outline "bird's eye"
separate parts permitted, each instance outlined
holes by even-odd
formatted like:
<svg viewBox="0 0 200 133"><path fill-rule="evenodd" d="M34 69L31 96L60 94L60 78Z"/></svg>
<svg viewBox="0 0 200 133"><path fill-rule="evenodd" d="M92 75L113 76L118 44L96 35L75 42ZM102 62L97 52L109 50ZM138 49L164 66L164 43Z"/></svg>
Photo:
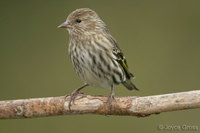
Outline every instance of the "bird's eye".
<svg viewBox="0 0 200 133"><path fill-rule="evenodd" d="M77 24L78 23L81 23L81 20L80 19L76 19Z"/></svg>

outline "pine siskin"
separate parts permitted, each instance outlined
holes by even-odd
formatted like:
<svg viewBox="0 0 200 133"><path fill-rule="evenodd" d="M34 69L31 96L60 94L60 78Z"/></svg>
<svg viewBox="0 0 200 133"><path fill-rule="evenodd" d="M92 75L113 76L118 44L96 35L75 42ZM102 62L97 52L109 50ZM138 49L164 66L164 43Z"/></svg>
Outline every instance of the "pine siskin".
<svg viewBox="0 0 200 133"><path fill-rule="evenodd" d="M114 94L113 85L122 83L127 89L132 90L139 90L130 80L134 76L129 72L126 60L120 48L116 41L112 36L107 28L105 24L99 17L96 12L88 8L82 8L74 11L68 16L65 22L58 26L58 28L65 28L69 31L69 35L70 39L68 51L72 62L76 72L85 84L81 87L72 92L69 104L69 110L72 103L75 99L80 90L89 85L91 86L109 89L111 89L110 97L108 97L108 101L111 105Z"/></svg>

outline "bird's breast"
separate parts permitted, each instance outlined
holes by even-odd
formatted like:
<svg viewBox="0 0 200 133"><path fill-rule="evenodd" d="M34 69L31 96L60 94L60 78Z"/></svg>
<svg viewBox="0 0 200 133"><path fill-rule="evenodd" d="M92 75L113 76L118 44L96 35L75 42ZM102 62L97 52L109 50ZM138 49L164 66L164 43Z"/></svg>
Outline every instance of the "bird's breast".
<svg viewBox="0 0 200 133"><path fill-rule="evenodd" d="M93 45L91 44L74 44L74 42L70 42L69 47L69 52L71 60L76 72L82 80L92 86L94 86L104 88L108 88L110 89L113 84L118 84L122 82L124 77L124 73L117 62L114 60L112 56L107 52L110 52L101 46L97 46L97 45L101 45L100 42Z"/></svg>

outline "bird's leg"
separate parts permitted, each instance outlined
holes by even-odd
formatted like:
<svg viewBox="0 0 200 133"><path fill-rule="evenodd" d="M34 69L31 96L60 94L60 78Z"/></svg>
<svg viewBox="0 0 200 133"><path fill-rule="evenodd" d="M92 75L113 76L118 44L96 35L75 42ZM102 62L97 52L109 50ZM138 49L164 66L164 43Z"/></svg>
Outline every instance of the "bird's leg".
<svg viewBox="0 0 200 133"><path fill-rule="evenodd" d="M71 108L71 104L73 101L73 104L76 97L79 93L80 90L89 85L86 83L84 85L79 88L75 89L71 94L71 95L68 106L70 111L71 110L70 106ZM66 98L68 96L67 94Z"/></svg>
<svg viewBox="0 0 200 133"><path fill-rule="evenodd" d="M109 94L107 102L109 105L111 110L112 106L112 101L116 99L115 98L114 95L115 97L114 90L113 86L112 84L110 95Z"/></svg>

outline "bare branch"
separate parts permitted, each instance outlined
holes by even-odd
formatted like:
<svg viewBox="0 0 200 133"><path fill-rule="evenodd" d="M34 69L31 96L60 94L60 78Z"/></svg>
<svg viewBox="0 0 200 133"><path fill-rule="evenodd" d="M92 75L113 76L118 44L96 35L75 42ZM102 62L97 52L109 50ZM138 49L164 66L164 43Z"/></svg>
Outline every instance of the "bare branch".
<svg viewBox="0 0 200 133"><path fill-rule="evenodd" d="M79 114L89 114L112 115L126 115L137 116L141 117L146 116L153 114L157 114L163 112L179 110L187 109L200 108L200 90L196 90L194 91L168 94L151 96L139 97L118 97L113 100L112 109L107 103L107 97L100 96L96 96L84 95L80 94L76 99L74 104L72 104L70 111L68 108L69 97L65 98L64 96L56 97L42 98L26 99L18 100L0 101L0 119L24 118L32 118L46 116L64 115Z"/></svg>

